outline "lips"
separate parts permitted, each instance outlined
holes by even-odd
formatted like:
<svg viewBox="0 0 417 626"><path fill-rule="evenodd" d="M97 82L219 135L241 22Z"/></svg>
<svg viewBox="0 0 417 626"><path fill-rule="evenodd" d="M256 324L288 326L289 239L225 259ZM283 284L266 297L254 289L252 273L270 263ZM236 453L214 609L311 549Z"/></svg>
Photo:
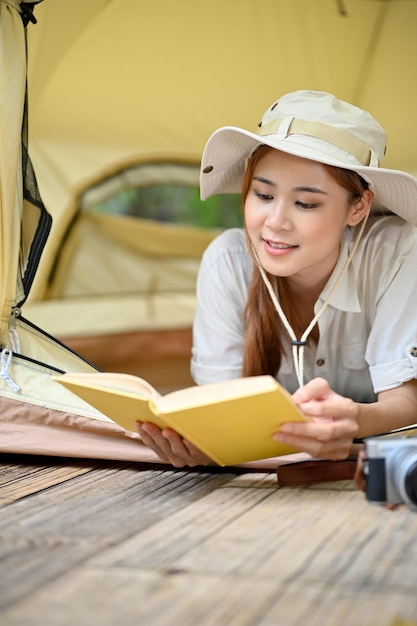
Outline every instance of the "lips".
<svg viewBox="0 0 417 626"><path fill-rule="evenodd" d="M271 248L275 249L280 250L290 249L296 247L296 246L280 242L274 242L270 240L264 240L267 245Z"/></svg>

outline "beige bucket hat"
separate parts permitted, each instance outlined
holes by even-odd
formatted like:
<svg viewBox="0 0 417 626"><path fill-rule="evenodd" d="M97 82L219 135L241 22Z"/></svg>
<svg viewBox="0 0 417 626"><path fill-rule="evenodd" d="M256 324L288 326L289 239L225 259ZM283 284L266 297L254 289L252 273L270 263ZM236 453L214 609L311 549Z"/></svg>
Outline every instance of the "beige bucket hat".
<svg viewBox="0 0 417 626"><path fill-rule="evenodd" d="M381 168L386 148L386 135L384 129L369 113L326 92L301 90L281 96L266 112L254 133L234 126L222 127L213 133L206 144L202 159L200 178L200 192L203 200L217 193L240 193L247 159L259 145L263 144L290 154L355 171L367 181L375 195L374 207L381 205L411 223L417 225L417 179L405 172Z"/></svg>

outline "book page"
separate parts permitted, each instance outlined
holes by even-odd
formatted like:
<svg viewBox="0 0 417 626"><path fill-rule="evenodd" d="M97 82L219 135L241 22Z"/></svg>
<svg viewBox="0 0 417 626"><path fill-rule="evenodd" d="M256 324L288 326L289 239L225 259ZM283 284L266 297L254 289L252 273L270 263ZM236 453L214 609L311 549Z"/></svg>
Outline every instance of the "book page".
<svg viewBox="0 0 417 626"><path fill-rule="evenodd" d="M140 395L157 402L161 395L149 382L139 377L130 374L102 372L92 373L73 373L69 372L61 376L53 377L59 382L63 384L72 382L84 386L99 388L106 388Z"/></svg>
<svg viewBox="0 0 417 626"><path fill-rule="evenodd" d="M136 377L128 375L116 376L120 385L115 384L115 375L106 373L96 374L80 374L56 376L54 379L89 404L127 430L135 432L137 421L147 422L151 421L161 428L168 426L160 416L154 414L150 406L151 401L145 385L131 385L131 379ZM153 391L154 395L158 392Z"/></svg>

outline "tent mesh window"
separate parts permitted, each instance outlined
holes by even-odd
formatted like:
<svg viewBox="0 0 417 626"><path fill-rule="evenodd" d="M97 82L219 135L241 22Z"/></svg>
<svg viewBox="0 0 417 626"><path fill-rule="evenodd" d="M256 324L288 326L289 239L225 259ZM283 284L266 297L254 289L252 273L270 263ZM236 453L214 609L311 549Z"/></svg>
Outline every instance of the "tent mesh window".
<svg viewBox="0 0 417 626"><path fill-rule="evenodd" d="M101 213L109 213L205 228L222 228L241 227L243 223L240 194L218 194L203 202L199 196L199 167L193 164L175 163L148 163L127 168L93 185L83 193L80 199L80 209Z"/></svg>

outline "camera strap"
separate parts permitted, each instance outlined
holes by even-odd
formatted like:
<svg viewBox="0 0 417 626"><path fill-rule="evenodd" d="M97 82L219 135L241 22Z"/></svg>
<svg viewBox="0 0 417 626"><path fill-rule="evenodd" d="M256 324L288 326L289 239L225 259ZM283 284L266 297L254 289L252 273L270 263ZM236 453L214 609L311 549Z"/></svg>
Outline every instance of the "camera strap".
<svg viewBox="0 0 417 626"><path fill-rule="evenodd" d="M298 486L316 483L345 480L353 480L358 459L349 457L349 458L339 461L335 461L315 459L280 465L277 469L277 478L279 486Z"/></svg>

